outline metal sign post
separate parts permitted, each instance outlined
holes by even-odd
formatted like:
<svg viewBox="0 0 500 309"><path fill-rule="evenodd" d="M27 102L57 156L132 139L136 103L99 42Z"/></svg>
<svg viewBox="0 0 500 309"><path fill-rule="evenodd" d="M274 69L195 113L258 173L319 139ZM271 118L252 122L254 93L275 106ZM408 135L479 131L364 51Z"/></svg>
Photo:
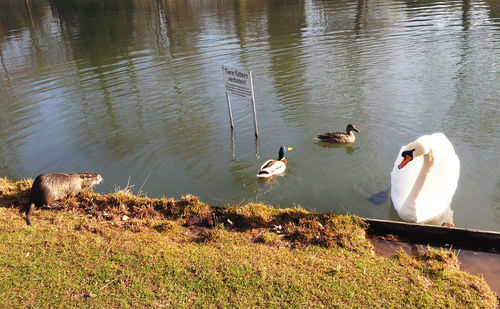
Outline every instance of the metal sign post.
<svg viewBox="0 0 500 309"><path fill-rule="evenodd" d="M254 122L255 136L258 137L258 128L256 112L254 93L253 89L252 72L250 71L237 69L225 66L222 66L223 73L227 99L231 128L234 128L230 100L230 96L236 96L244 99L251 100L253 108Z"/></svg>
<svg viewBox="0 0 500 309"><path fill-rule="evenodd" d="M255 135L258 139L258 129L256 113L256 108L254 95L253 86L252 72L250 71L249 70L250 80L251 98L251 100L253 108L254 124L255 131Z"/></svg>

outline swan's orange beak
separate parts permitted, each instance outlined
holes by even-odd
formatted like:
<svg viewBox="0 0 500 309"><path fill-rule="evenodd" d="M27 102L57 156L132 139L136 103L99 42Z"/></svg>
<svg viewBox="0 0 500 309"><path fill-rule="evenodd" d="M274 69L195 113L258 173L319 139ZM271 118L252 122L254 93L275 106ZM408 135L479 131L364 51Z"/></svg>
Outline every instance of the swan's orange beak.
<svg viewBox="0 0 500 309"><path fill-rule="evenodd" d="M402 168L413 159L410 155L406 154L405 153L403 161L398 165L398 169L401 169Z"/></svg>

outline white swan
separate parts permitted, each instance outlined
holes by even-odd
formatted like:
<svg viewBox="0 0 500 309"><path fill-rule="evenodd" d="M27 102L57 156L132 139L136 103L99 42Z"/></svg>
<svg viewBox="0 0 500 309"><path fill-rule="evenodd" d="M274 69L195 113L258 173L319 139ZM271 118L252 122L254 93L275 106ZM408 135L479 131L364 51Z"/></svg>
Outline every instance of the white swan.
<svg viewBox="0 0 500 309"><path fill-rule="evenodd" d="M401 148L391 173L391 198L395 208L402 219L406 221L419 223L431 221L442 215L449 207L458 184L460 168L460 162L451 143L443 133L433 133L435 134L421 136L416 140Z"/></svg>

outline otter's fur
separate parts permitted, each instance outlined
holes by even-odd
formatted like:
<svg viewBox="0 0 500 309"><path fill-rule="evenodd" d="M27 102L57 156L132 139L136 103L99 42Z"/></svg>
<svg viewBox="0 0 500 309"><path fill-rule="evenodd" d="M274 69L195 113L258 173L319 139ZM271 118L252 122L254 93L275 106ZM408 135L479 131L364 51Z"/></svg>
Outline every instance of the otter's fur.
<svg viewBox="0 0 500 309"><path fill-rule="evenodd" d="M26 214L26 221L29 226L31 223L30 216L35 206L37 207L48 206L55 201L75 196L82 191L93 187L100 183L103 179L98 173L84 172L67 174L54 172L42 174L36 177L31 188L31 195L29 203L24 207L24 211Z"/></svg>

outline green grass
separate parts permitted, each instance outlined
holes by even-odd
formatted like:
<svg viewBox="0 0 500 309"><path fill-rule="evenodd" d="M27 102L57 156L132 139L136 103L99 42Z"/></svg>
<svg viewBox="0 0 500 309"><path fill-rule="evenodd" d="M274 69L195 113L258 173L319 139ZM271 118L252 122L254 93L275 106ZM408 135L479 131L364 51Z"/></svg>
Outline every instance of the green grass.
<svg viewBox="0 0 500 309"><path fill-rule="evenodd" d="M460 271L454 253L431 250L421 257L413 258L400 251L394 258L375 257L369 242L364 236L364 223L355 217L329 214L321 215L298 209L278 210L259 203L215 211L191 195L178 201L140 198L124 194L99 195L91 193L63 202L59 209L37 210L33 216L33 226L27 226L15 207L25 201L26 187L0 179L0 288L0 307L12 308L25 307L170 307L247 308L251 307L402 308L495 308L498 300L483 279Z"/></svg>

